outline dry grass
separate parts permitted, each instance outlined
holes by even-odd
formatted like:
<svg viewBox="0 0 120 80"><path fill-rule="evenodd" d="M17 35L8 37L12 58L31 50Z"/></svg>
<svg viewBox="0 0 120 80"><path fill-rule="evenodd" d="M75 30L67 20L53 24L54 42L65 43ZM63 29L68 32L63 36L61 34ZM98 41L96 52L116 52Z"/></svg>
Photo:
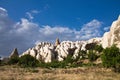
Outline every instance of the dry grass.
<svg viewBox="0 0 120 80"><path fill-rule="evenodd" d="M0 66L0 80L120 80L120 74L118 73L116 73L112 71L109 69L102 68L90 67L81 67L77 68L63 69L50 69L36 68L32 69L30 68L24 69L26 68L21 68L17 66L13 65L15 66Z"/></svg>

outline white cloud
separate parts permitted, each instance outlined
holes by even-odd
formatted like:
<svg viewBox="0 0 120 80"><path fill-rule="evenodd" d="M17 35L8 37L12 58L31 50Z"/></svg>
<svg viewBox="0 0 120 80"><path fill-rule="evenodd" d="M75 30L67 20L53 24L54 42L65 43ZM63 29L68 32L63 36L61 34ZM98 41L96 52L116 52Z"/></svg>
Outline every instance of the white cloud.
<svg viewBox="0 0 120 80"><path fill-rule="evenodd" d="M105 26L103 30L105 31L109 31L110 30L110 26L106 27Z"/></svg>
<svg viewBox="0 0 120 80"><path fill-rule="evenodd" d="M36 10L31 10L30 12L26 12L26 15L29 20L30 20L34 19L34 15L40 13L40 11Z"/></svg>
<svg viewBox="0 0 120 80"><path fill-rule="evenodd" d="M42 26L44 27L40 29L40 33L41 32L46 35L53 35L57 33L61 34L66 33L72 33L73 31L66 27L62 27L58 26L53 27L46 25L48 26Z"/></svg>
<svg viewBox="0 0 120 80"><path fill-rule="evenodd" d="M17 22L14 27L16 28L17 32L22 32L22 33L27 31L30 32L28 31L33 31L37 26L38 28L38 25L34 23L33 23L28 20L24 18L23 19L22 17L21 22Z"/></svg>
<svg viewBox="0 0 120 80"><path fill-rule="evenodd" d="M0 8L0 17L5 17L9 14L7 14L7 10L1 7Z"/></svg>
<svg viewBox="0 0 120 80"><path fill-rule="evenodd" d="M63 27L57 26L53 27L46 25L48 26L42 26L44 27L40 29L39 32L45 36L43 37L47 37L49 40L49 36L52 37L52 40L55 40L56 37L58 37L62 40L75 40L73 41L78 40L85 40L95 37L100 37L101 36L100 29L101 31L102 22L99 21L94 19L94 20L91 21L86 24L84 24L81 29L81 30L78 31L74 29L71 29L67 27Z"/></svg>
<svg viewBox="0 0 120 80"><path fill-rule="evenodd" d="M30 21L30 20L23 18L18 22L14 22L11 20L10 20L8 15L5 16L7 17L1 18L0 19L0 54L3 55L8 55L13 49L13 48L17 47L19 52L21 52L31 47L35 44L35 42L41 41L45 41L54 42L57 37L60 38L61 42L63 40L73 40L71 41L79 40L83 40L91 38L98 36L101 36L100 32L100 28L102 24L103 23L95 19L82 26L81 30L69 29L71 28L60 26L53 26L47 25L41 26L36 23ZM7 15L7 11L3 8L0 8L0 15L4 13L6 13ZM35 12L36 14L36 11L32 11Z"/></svg>
<svg viewBox="0 0 120 80"><path fill-rule="evenodd" d="M76 37L78 39L84 40L89 39L94 37L98 37L101 36L101 31L100 30L102 29L100 29L102 25L102 22L99 21L95 19L91 21L86 24L84 24L79 32L77 32Z"/></svg>
<svg viewBox="0 0 120 80"><path fill-rule="evenodd" d="M31 10L31 13L37 14L41 12L37 10Z"/></svg>
<svg viewBox="0 0 120 80"><path fill-rule="evenodd" d="M32 20L34 18L30 12L27 12L26 14L29 19Z"/></svg>

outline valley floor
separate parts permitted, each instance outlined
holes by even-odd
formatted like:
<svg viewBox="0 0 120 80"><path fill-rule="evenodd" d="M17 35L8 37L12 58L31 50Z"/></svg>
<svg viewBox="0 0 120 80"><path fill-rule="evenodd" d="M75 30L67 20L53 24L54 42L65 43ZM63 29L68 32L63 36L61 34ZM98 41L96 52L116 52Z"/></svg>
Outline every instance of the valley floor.
<svg viewBox="0 0 120 80"><path fill-rule="evenodd" d="M82 67L76 68L62 69L56 68L58 69L51 69L35 68L21 68L15 65L11 65L13 66L0 66L0 80L120 80L120 73L116 73L114 72L110 69L101 68L93 67Z"/></svg>

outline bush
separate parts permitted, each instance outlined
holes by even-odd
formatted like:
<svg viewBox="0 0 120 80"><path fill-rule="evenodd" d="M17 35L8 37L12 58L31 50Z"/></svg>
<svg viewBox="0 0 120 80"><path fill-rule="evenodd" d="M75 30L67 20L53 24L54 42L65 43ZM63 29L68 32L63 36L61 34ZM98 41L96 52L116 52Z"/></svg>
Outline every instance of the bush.
<svg viewBox="0 0 120 80"><path fill-rule="evenodd" d="M19 60L19 65L22 67L38 67L39 63L40 62L33 57L34 56L28 55L23 55L25 56L21 56Z"/></svg>
<svg viewBox="0 0 120 80"><path fill-rule="evenodd" d="M0 59L0 66L2 62Z"/></svg>
<svg viewBox="0 0 120 80"><path fill-rule="evenodd" d="M74 61L78 61L86 59L86 56L87 52L82 50L78 53L78 55Z"/></svg>
<svg viewBox="0 0 120 80"><path fill-rule="evenodd" d="M79 66L80 65L76 63L76 60L72 59L72 56L70 55L68 55L67 58L66 57L64 61L53 61L49 63L46 63L42 62L38 65L41 67L48 68L62 68L75 67Z"/></svg>
<svg viewBox="0 0 120 80"><path fill-rule="evenodd" d="M89 50L88 57L89 61L94 61L99 57L95 54L96 53L92 51L94 50Z"/></svg>
<svg viewBox="0 0 120 80"><path fill-rule="evenodd" d="M13 64L17 64L19 61L19 57L13 57L9 59L8 64L11 64L9 65Z"/></svg>
<svg viewBox="0 0 120 80"><path fill-rule="evenodd" d="M103 49L102 45L96 45L95 48L96 51L101 52L103 51Z"/></svg>
<svg viewBox="0 0 120 80"><path fill-rule="evenodd" d="M120 52L119 48L117 48L114 44L112 47L104 49L103 52L102 56L101 57L103 66L108 68L111 67L115 69L115 71L118 71L118 68L120 71Z"/></svg>

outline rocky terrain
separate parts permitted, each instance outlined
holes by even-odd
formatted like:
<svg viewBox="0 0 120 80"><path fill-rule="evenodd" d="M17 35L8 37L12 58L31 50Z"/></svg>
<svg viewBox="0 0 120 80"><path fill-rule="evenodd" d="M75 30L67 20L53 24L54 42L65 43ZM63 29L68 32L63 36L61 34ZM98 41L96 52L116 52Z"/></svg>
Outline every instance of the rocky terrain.
<svg viewBox="0 0 120 80"><path fill-rule="evenodd" d="M104 33L104 34L102 38L102 44L103 48L109 47L113 45L114 44L118 45L116 46L120 48L120 15L117 20L112 23L111 27L109 32Z"/></svg>
<svg viewBox="0 0 120 80"><path fill-rule="evenodd" d="M91 39L87 41L78 41L74 42L70 41L64 41L59 44L56 44L54 45L50 43L46 42L42 42L38 43L35 47L29 49L20 56L27 54L29 54L36 58L36 59L41 60L45 62L50 62L55 59L55 60L62 61L69 55L73 55L73 58L76 58L78 55L79 51L84 50L86 50L86 48L85 48L87 44L93 43L100 44L101 42L101 38L93 38L95 39Z"/></svg>
<svg viewBox="0 0 120 80"><path fill-rule="evenodd" d="M118 45L116 46L120 48L120 15L117 20L112 23L111 27L109 32L107 32L102 36L104 37L99 38L95 38L85 41L74 41L76 42L68 41L62 41L61 43L57 37L55 44L53 44L46 42L41 42L35 45L37 46L34 47L29 49L20 55L21 56L27 54L29 54L34 57L38 60L43 61L47 63L48 62L50 62L54 60L63 61L68 55L72 55L74 59L75 58L77 57L79 52L83 50L84 51L85 51L88 49L85 47L89 46L87 47L95 46L92 44L102 45L103 48L109 47L113 45L114 44Z"/></svg>

